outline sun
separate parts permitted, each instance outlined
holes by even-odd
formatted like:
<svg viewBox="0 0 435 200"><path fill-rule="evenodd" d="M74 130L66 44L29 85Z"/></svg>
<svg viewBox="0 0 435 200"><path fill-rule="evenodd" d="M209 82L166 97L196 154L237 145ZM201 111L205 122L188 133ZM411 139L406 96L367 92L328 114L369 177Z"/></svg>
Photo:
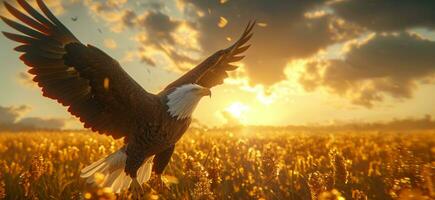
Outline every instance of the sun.
<svg viewBox="0 0 435 200"><path fill-rule="evenodd" d="M228 112L235 117L240 119L245 112L249 110L249 106L248 106L244 104L239 102L236 102L227 107L226 111Z"/></svg>

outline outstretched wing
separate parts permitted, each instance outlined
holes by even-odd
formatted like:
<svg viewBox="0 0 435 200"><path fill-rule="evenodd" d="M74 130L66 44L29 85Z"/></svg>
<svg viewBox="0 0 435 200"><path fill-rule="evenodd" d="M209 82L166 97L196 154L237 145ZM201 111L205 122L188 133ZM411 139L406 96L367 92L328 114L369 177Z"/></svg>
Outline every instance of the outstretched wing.
<svg viewBox="0 0 435 200"><path fill-rule="evenodd" d="M233 45L226 49L221 50L209 57L196 67L191 70L178 79L167 86L165 90L180 86L184 84L193 83L200 85L204 87L210 88L223 83L223 80L228 77L227 71L233 71L239 67L232 64L233 63L241 60L245 57L240 55L242 53L246 51L251 45L245 45L250 38L252 37L253 33L251 32L256 23L255 21L249 23L246 28L240 39L236 41Z"/></svg>
<svg viewBox="0 0 435 200"><path fill-rule="evenodd" d="M82 121L86 128L118 138L129 135L131 130L131 125L135 118L139 102L148 101L152 103L155 99L155 95L149 94L128 75L121 67L118 62L97 48L90 45L85 46L52 14L42 0L37 0L38 5L44 15L38 12L24 0L17 0L18 4L28 13L23 13L6 2L4 2L6 9L14 16L24 24L21 24L1 16L4 22L25 35L3 32L6 37L23 44L15 48L16 51L25 53L19 57L23 62L30 67L29 73L35 75L34 80L42 90L44 96L54 99L63 105L68 107L68 111Z"/></svg>

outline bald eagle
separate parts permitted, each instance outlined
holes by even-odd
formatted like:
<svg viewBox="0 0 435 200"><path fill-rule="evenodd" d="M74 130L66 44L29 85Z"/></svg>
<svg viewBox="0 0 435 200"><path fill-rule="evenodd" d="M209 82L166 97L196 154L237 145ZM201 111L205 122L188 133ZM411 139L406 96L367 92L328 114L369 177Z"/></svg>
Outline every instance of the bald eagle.
<svg viewBox="0 0 435 200"><path fill-rule="evenodd" d="M210 88L223 83L224 78L228 77L227 71L234 71L238 67L232 64L245 58L240 55L250 47L246 43L252 36L251 32L255 24L250 22L240 38L230 47L216 52L194 68L170 84L162 91L157 94L150 93L145 90L133 79L126 73L117 61L99 49L91 45L84 45L55 17L42 0L36 0L42 14L36 10L24 0L16 0L24 12L4 2L5 8L23 24L1 16L4 22L23 34L3 32L6 37L21 44L14 50L24 53L19 57L29 68L29 73L34 75L34 80L42 90L43 95L58 101L62 105L68 107L69 112L80 119L85 128L89 128L93 131L111 136L116 139L123 138L125 145L117 151L107 157L97 161L81 170L81 177L85 178L90 182L94 182L94 174L99 173L105 175L104 181L100 185L106 187L110 187L115 192L119 192L130 187L138 188L143 183L147 181L153 171L160 176L167 165L177 143L191 123L191 116L201 98L205 96L211 96Z"/></svg>

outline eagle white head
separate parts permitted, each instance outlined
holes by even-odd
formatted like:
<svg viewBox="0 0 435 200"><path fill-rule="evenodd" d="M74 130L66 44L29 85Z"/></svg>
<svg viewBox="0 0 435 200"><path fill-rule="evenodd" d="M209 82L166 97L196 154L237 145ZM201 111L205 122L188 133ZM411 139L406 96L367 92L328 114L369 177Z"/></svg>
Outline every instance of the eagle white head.
<svg viewBox="0 0 435 200"><path fill-rule="evenodd" d="M186 84L178 87L167 96L168 100L166 104L167 104L169 113L172 117L176 117L178 120L186 118L191 116L194 110L202 97L207 96L211 97L211 93L210 89L196 84Z"/></svg>

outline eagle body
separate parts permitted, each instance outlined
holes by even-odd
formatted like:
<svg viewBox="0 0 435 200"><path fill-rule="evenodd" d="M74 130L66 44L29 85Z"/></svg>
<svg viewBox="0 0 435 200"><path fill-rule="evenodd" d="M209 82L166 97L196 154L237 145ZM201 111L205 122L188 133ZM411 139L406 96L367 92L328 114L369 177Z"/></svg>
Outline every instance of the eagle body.
<svg viewBox="0 0 435 200"><path fill-rule="evenodd" d="M81 177L86 178L88 182L95 182L94 175L98 173L104 175L103 183L97 183L103 187L110 187L115 192L120 192L130 187L144 183L149 179L152 171L160 176L169 162L177 142L188 128L191 122L191 115L202 97L211 95L210 88L222 84L224 79L228 77L228 73L239 68L232 64L245 58L239 54L246 51L250 46L245 44L252 36L251 32L256 22L249 23L239 40L229 47L218 51L209 57L176 80L169 84L164 90L157 94L148 92L126 73L117 61L95 46L82 44L53 14L42 0L35 0L42 13L33 8L26 0L17 0L18 5L23 9L18 9L4 1L4 6L18 21L1 16L2 21L20 33L1 32L11 40L21 44L14 49L21 53L20 59L29 67L28 73L34 76L33 80L41 88L43 96L53 99L67 107L68 111L82 122L85 128L89 128L93 131L111 136L115 139L124 138L125 145L117 151L106 157L101 159L82 169Z"/></svg>
<svg viewBox="0 0 435 200"><path fill-rule="evenodd" d="M136 172L142 164L145 159L157 154L155 162L161 162L154 168L156 172L163 172L163 169L167 164L168 159L161 158L166 155L161 153L169 150L173 151L173 148L178 140L181 138L191 123L191 116L182 119L178 119L177 116L173 116L167 111L171 108L167 107L168 98L165 94L158 100L161 106L157 107L152 121L146 119L142 121L137 121L138 134L134 134L131 138L128 138L126 153L127 155L127 164L125 169L128 175L134 177L136 176ZM142 114L147 115L147 112Z"/></svg>

